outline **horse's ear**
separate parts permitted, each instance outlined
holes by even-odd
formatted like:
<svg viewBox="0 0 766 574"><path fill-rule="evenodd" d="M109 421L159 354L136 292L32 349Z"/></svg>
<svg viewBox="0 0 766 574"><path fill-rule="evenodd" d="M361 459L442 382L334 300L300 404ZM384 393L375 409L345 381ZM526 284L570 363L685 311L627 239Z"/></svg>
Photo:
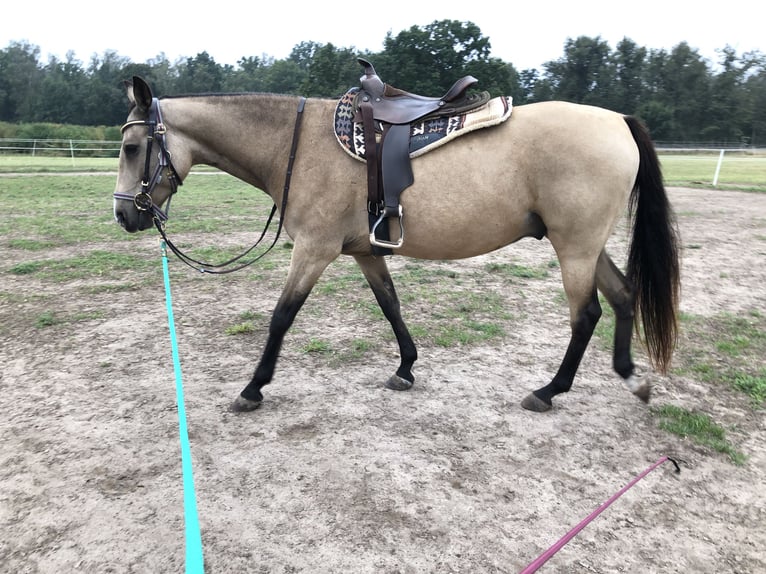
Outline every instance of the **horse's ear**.
<svg viewBox="0 0 766 574"><path fill-rule="evenodd" d="M133 76L132 80L125 80L124 83L130 103L138 107L139 110L144 111L148 111L152 103L153 95L150 87L143 79L138 76Z"/></svg>

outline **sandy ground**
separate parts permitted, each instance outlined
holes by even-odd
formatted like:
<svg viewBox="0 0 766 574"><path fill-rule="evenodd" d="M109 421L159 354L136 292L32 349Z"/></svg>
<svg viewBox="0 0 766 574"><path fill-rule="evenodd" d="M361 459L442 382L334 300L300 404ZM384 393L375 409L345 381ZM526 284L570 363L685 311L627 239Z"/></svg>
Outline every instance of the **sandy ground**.
<svg viewBox="0 0 766 574"><path fill-rule="evenodd" d="M551 413L535 414L520 409L521 398L553 376L569 335L559 276L516 281L514 290L504 286L508 315L504 338L450 349L421 343L414 389L397 393L381 386L399 362L386 324L346 303L353 299L372 303L372 294L354 284L346 292L315 292L288 336L276 376L259 411L233 415L226 408L252 375L284 269L278 267L267 282L247 276L202 278L176 261L171 261L171 277L206 573L517 573L612 495L665 454L682 459L680 475L668 462L649 474L560 550L539 572L766 573L766 423L742 394L677 374L654 376L653 406L671 404L704 412L727 429L730 441L749 459L738 467L728 457L661 430L651 409L630 394L611 370L609 348L592 343L571 393L558 398ZM184 569L184 514L177 410L159 256L155 273L131 290L90 289L100 281L72 280L55 286L5 272L30 254L2 247L2 291L18 295L3 302L0 358L0 571L4 573L168 573ZM682 312L701 315L766 313L766 195L672 188L684 244ZM483 270L490 261L537 265L554 257L548 243L529 240L476 260L435 264L462 289L481 294L501 288ZM81 319L37 329L25 320L54 298L62 312ZM434 310L407 299L408 283L398 282L406 320L413 321ZM224 333L246 309L255 312L255 332L233 336ZM158 253L156 236L149 233L131 247L152 257ZM377 348L356 357L345 348L360 339ZM306 341L332 340L331 352L307 352ZM618 261L624 256L624 238L618 233L610 250ZM394 276L412 262L392 257Z"/></svg>

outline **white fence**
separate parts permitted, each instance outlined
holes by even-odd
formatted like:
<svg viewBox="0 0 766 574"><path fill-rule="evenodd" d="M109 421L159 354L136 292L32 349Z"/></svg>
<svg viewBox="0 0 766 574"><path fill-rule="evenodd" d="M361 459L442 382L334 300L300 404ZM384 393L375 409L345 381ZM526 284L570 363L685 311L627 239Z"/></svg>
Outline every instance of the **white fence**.
<svg viewBox="0 0 766 574"><path fill-rule="evenodd" d="M703 156L718 157L712 181L713 187L717 186L721 168L726 154L730 156L755 157L762 158L766 156L766 149L762 148L742 147L717 147L713 146L705 147L694 147L684 144L673 144L661 143L657 145L657 154L676 155Z"/></svg>
<svg viewBox="0 0 766 574"><path fill-rule="evenodd" d="M69 157L73 160L77 157L97 157L114 158L118 157L121 144L121 141L61 139L22 139L0 138L0 154L16 154L47 157Z"/></svg>
<svg viewBox="0 0 766 574"><path fill-rule="evenodd" d="M121 141L61 139L24 139L0 138L0 155L42 158L51 157L70 158L74 166L76 158L118 158L121 145ZM766 148L738 147L725 147L726 144L705 146L693 143L681 143L657 142L657 152L662 155L680 155L717 157L717 162L713 176L712 183L716 187L725 155L732 157L741 156L746 157L757 156L762 158L766 156Z"/></svg>

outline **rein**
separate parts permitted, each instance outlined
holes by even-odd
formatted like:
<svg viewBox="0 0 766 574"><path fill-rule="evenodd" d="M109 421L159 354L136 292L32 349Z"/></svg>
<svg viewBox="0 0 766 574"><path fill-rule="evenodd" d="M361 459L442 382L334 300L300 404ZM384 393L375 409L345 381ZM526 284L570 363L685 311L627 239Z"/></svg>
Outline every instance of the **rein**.
<svg viewBox="0 0 766 574"><path fill-rule="evenodd" d="M235 267L228 267L246 256L261 243L267 232L277 210L276 203L272 208L262 233L254 244L241 254L227 261L216 264L203 262L193 258L174 245L165 233L165 223L168 219L170 200L182 182L172 164L171 155L166 146L165 139L166 129L162 121L159 100L154 97L150 109L149 120L136 120L128 122L122 126L121 131L132 125L148 125L148 141L142 189L134 196L115 192L114 198L132 200L139 211L148 211L152 213L153 221L165 244L182 262L202 273L225 274L240 270L256 262L268 253L276 244L281 234L288 198L289 189L298 142L306 98L302 96L299 101L286 173L279 219L276 234L270 246L258 256ZM151 194L162 179L162 169L167 169L171 192L164 211L154 203ZM156 138L160 147L159 162L150 180L149 176L152 142Z"/></svg>

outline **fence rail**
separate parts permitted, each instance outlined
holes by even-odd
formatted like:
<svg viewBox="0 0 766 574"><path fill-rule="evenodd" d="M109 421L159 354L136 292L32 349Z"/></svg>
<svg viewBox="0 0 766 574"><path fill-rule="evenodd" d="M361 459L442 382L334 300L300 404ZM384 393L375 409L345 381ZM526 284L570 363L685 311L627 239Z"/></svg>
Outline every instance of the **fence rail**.
<svg viewBox="0 0 766 574"><path fill-rule="evenodd" d="M706 185L736 185L766 191L766 148L701 146L695 143L673 144L664 141L656 146L666 180L671 185L685 185L692 183ZM0 173L63 171L116 171L121 141L62 139L40 139L0 138Z"/></svg>
<svg viewBox="0 0 766 574"><path fill-rule="evenodd" d="M121 146L121 141L113 140L44 139L40 138L32 139L0 138L0 154L28 154L34 156L96 157L117 157ZM658 153L688 153L711 154L730 153L748 155L766 155L766 148L758 148L742 146L689 143L656 142Z"/></svg>
<svg viewBox="0 0 766 574"><path fill-rule="evenodd" d="M0 154L13 154L49 157L96 157L118 157L121 144L120 141L63 139L28 139L0 138Z"/></svg>

